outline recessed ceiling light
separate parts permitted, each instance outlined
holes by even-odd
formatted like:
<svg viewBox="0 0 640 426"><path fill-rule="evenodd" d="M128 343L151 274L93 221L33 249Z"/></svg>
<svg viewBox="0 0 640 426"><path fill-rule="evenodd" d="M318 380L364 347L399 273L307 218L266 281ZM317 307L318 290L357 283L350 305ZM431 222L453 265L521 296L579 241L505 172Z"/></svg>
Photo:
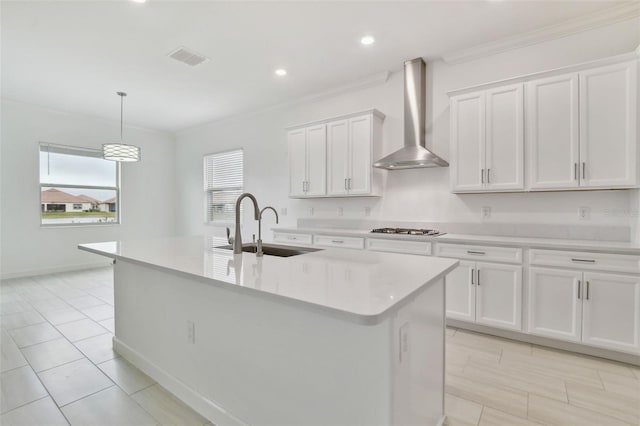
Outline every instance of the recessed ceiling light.
<svg viewBox="0 0 640 426"><path fill-rule="evenodd" d="M276 69L275 72L276 75L282 77L287 75L287 70L283 68L278 68L280 69Z"/></svg>
<svg viewBox="0 0 640 426"><path fill-rule="evenodd" d="M375 42L375 38L372 36L363 36L360 40L361 44L366 45L371 45Z"/></svg>

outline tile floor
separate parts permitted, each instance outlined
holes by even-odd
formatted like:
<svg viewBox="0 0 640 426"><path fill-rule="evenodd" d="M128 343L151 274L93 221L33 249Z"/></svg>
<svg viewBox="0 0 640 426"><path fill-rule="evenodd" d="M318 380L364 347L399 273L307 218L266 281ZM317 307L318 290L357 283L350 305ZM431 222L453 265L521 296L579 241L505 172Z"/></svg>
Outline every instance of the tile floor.
<svg viewBox="0 0 640 426"><path fill-rule="evenodd" d="M92 270L2 281L0 287L0 424L4 426L17 425L209 425L207 421L111 350L111 339L114 328L112 271L109 267ZM447 332L446 414L448 426L532 425L581 426L640 425L640 368L605 360L450 328Z"/></svg>

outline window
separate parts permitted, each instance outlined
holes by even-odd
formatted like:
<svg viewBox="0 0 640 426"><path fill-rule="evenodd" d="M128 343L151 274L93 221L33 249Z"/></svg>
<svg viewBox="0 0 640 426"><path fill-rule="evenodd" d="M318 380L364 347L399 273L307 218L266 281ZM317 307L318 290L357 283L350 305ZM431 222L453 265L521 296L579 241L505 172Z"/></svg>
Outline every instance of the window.
<svg viewBox="0 0 640 426"><path fill-rule="evenodd" d="M40 164L41 225L49 226L62 225L107 224L119 223L119 163L103 159L101 150L44 143L40 143Z"/></svg>
<svg viewBox="0 0 640 426"><path fill-rule="evenodd" d="M204 185L206 209L206 222L233 222L235 219L235 203L237 199L243 192L243 150L234 150L230 151L204 156Z"/></svg>

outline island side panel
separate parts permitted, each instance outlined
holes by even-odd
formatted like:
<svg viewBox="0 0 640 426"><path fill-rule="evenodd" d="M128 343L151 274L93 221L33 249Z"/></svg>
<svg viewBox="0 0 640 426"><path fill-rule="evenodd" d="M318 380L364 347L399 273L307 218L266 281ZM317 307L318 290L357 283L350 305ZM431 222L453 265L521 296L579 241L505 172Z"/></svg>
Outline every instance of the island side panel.
<svg viewBox="0 0 640 426"><path fill-rule="evenodd" d="M121 354L218 426L247 424L262 425L361 425L371 426L392 424L393 362L392 358L393 334L391 318L375 325L363 325L297 306L245 291L232 291L210 283L187 278L177 274L118 260L114 270L116 324L115 347ZM190 343L188 337L188 321L195 323L195 343Z"/></svg>
<svg viewBox="0 0 640 426"><path fill-rule="evenodd" d="M445 306L445 290L444 277L423 287L410 303L401 308L394 317L392 327L393 333L394 397L392 418L394 425L442 425L444 420Z"/></svg>

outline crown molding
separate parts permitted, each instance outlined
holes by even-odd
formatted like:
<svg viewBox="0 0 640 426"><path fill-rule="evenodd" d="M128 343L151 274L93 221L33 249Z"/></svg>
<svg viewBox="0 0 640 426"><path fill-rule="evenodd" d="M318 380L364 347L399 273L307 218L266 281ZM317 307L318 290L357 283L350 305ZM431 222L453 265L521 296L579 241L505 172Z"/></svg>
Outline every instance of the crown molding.
<svg viewBox="0 0 640 426"><path fill-rule="evenodd" d="M615 6L563 22L498 40L466 49L455 51L442 55L443 61L449 64L455 64L497 54L506 51L531 45L612 24L640 16L640 1L630 1Z"/></svg>

